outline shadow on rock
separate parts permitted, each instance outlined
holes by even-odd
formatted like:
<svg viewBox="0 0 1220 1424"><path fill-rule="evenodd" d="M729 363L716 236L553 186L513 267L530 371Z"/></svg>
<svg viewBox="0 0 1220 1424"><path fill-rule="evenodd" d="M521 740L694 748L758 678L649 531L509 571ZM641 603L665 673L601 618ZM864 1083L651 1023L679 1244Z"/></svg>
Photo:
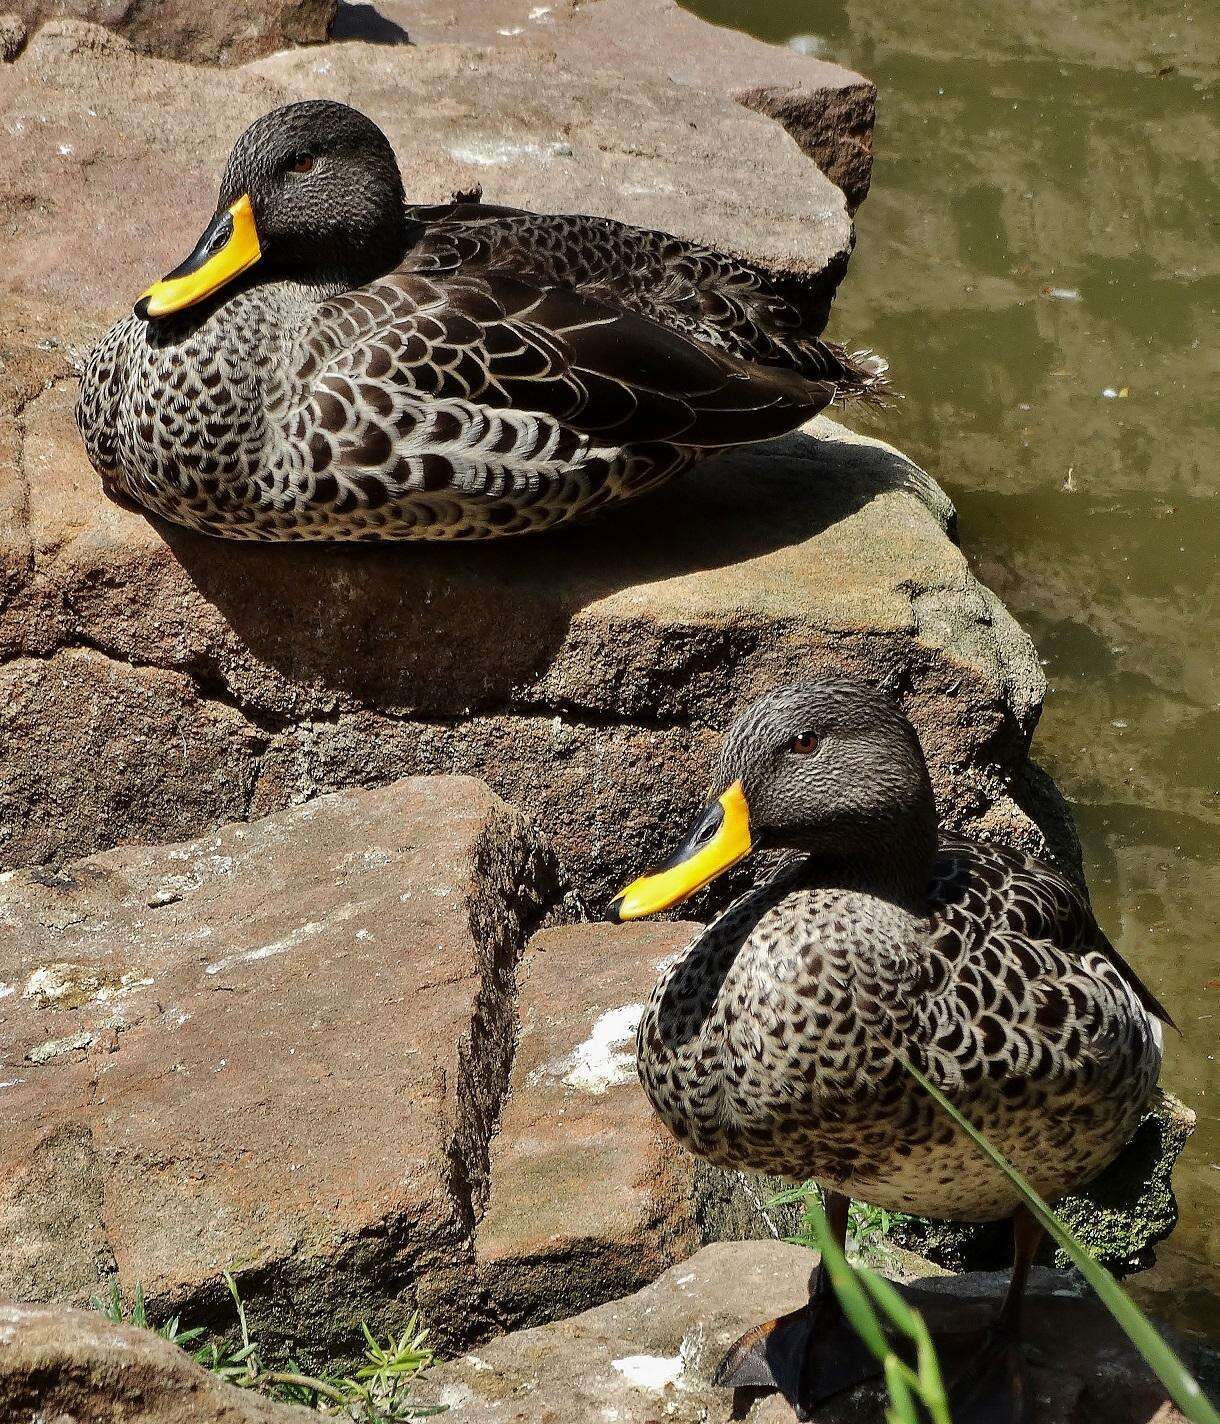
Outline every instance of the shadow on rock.
<svg viewBox="0 0 1220 1424"><path fill-rule="evenodd" d="M330 38L337 41L362 41L375 44L396 45L411 43L408 31L395 21L381 14L373 5L362 0L341 0L334 20L331 27Z"/></svg>
<svg viewBox="0 0 1220 1424"><path fill-rule="evenodd" d="M884 447L799 433L717 458L633 505L589 525L491 544L389 544L379 547L244 544L220 541L159 522L159 528L203 598L218 607L249 650L295 684L307 683L384 707L445 714L500 704L506 689L519 687L548 669L581 611L630 587L632 603L622 614L649 618L648 585L696 574L703 576L678 600L695 613L733 605L732 590L720 586L714 572L813 540L881 495L905 490L919 495L945 521L948 502L914 466Z"/></svg>

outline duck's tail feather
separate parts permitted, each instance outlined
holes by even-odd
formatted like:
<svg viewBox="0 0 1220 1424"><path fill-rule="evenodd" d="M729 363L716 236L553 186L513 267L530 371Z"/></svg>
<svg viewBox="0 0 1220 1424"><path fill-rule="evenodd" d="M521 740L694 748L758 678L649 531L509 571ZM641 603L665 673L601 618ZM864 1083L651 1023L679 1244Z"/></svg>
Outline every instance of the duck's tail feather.
<svg viewBox="0 0 1220 1424"><path fill-rule="evenodd" d="M896 396L888 377L889 363L885 358L868 348L849 353L842 347L826 343L833 351L841 367L841 373L836 376L836 402L844 404L850 401L857 401L873 407L883 408L889 405Z"/></svg>

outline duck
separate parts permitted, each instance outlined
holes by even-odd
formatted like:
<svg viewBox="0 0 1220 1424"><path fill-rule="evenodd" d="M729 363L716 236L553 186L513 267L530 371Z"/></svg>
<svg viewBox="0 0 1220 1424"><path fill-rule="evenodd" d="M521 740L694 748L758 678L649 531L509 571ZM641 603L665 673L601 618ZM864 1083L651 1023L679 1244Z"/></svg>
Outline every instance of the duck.
<svg viewBox="0 0 1220 1424"><path fill-rule="evenodd" d="M825 304L793 278L677 237L598 217L538 213L481 203L475 194L432 205L408 204L394 150L380 127L353 107L329 100L306 100L281 107L255 121L237 140L221 179L217 209L189 257L156 282L81 360L76 419L89 458L108 494L196 531L233 540L483 540L545 530L635 498L717 451L790 432L836 399L880 399L884 363L819 340Z"/></svg>
<svg viewBox="0 0 1220 1424"><path fill-rule="evenodd" d="M977 1337L937 1338L944 1358L965 1362L948 1378L956 1424L1026 1424L1031 1406L1020 1350L1021 1309L1027 1273L1043 1232L1009 1181L918 1085L905 1066L914 1065L1052 1202L1092 1180L1131 1138L1155 1093L1168 1014L1106 938L1079 886L1049 864L1022 852L941 832L924 753L912 724L888 693L858 681L820 680L777 685L741 713L722 740L708 800L667 860L630 883L610 904L610 919L625 921L670 909L761 848L785 853L662 972L640 1020L636 1047L639 1080L659 1119L680 1144L717 1167L820 1185L834 1237L843 1246L851 1198L898 1212L970 1222L1013 1221L1014 1259L1010 1287L994 1321ZM878 1366L847 1324L819 1265L805 1307L750 1330L732 1346L713 1377L720 1386L780 1390L803 1421L828 1397L877 1373Z"/></svg>

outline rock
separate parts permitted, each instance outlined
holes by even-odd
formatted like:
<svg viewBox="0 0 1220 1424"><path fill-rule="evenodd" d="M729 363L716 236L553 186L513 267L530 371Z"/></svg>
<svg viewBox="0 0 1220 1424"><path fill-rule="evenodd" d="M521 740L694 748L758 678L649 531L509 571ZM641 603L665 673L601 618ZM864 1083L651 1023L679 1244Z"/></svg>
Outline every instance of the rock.
<svg viewBox="0 0 1220 1424"><path fill-rule="evenodd" d="M23 20L18 14L0 14L0 62L10 62L18 56L27 39L27 30Z"/></svg>
<svg viewBox="0 0 1220 1424"><path fill-rule="evenodd" d="M826 314L855 240L844 197L773 121L717 92L672 83L654 67L632 74L572 65L549 51L522 47L488 50L462 45L389 46L354 42L280 53L228 72L178 65L136 54L110 32L78 21L47 21L13 65L0 70L0 161L8 177L0 202L7 286L17 295L50 302L54 335L63 338L64 309L88 312L99 336L151 280L176 264L192 248L209 215L223 167L236 137L252 119L282 103L309 97L339 98L360 107L382 126L397 150L409 196L434 202L481 185L487 201L546 210L601 214L736 250L805 280Z"/></svg>
<svg viewBox="0 0 1220 1424"><path fill-rule="evenodd" d="M189 1424L307 1424L318 1417L312 1410L268 1402L258 1395L223 1382L194 1363L184 1350L147 1330L109 1322L95 1312L19 1304L0 1304L0 1416L9 1421L43 1421L53 1424Z"/></svg>
<svg viewBox="0 0 1220 1424"><path fill-rule="evenodd" d="M815 1256L801 1248L775 1242L712 1244L634 1295L558 1323L506 1336L431 1373L420 1393L450 1406L464 1424L614 1420L619 1424L647 1424L661 1418L676 1424L725 1424L732 1418L770 1424L792 1420L792 1412L777 1396L743 1402L739 1413L732 1392L713 1390L708 1379L722 1353L746 1328L801 1304ZM1061 1424L1080 1418L1139 1424L1154 1417L1162 1424L1183 1419L1134 1349L1094 1299L1076 1297L1064 1277L1039 1269L1031 1282L1027 1354L1040 1424ZM985 1322L996 1309L1007 1283L1006 1273L921 1280L906 1291L933 1328L950 1324L965 1328ZM881 1387L867 1384L821 1405L817 1418L832 1424L881 1418ZM1173 1344L1198 1372L1213 1367L1214 1359L1205 1347L1174 1336Z"/></svg>
<svg viewBox="0 0 1220 1424"><path fill-rule="evenodd" d="M180 846L123 848L71 863L58 873L18 872L0 883L0 1082L7 1129L0 1150L0 1296L80 1304L116 1274L128 1296L142 1284L155 1319L182 1308L198 1320L232 1322L221 1271L236 1270L265 1342L335 1357L355 1344L360 1317L392 1330L419 1304L440 1340L464 1337L466 1306L441 1288L470 1257L470 1233L487 1196L487 1144L504 1095L515 1034L515 966L528 933L555 899L553 867L533 828L476 781L436 777L326 798Z"/></svg>
<svg viewBox="0 0 1220 1424"><path fill-rule="evenodd" d="M1173 1191L1172 1172L1196 1126L1196 1114L1170 1094L1162 1092L1122 1154L1084 1190L1056 1203L1060 1215L1094 1255L1119 1275L1145 1269L1155 1261L1154 1246L1171 1234L1178 1222L1178 1204ZM1064 1270L1070 1264L1062 1251L1055 1253L1055 1265Z"/></svg>
<svg viewBox="0 0 1220 1424"><path fill-rule="evenodd" d="M173 3L142 4L137 0L25 0L25 22L32 31L47 20L85 21L106 27L140 52L190 64L236 65L294 45L318 45L328 38L339 0L257 0L253 4L238 0L225 0L204 6Z"/></svg>
<svg viewBox="0 0 1220 1424"><path fill-rule="evenodd" d="M344 785L378 783L409 772L459 771L478 775L541 821L580 891L595 905L665 846L702 791L715 734L742 704L781 677L858 674L894 687L923 735L946 821L1037 847L1042 839L1008 791L1039 710L1044 680L1028 639L976 579L946 533L952 508L931 480L891 448L820 418L803 434L747 449L703 467L618 517L547 540L544 561L518 541L490 547L262 548L214 541L157 522L104 500L71 423L72 383L32 381L18 424L17 468L9 467L8 605L0 616L0 647L34 697L46 738L84 747L130 736L125 707L160 688L163 703L146 711L163 747L180 731L205 780L228 748L235 786L181 796L179 824L136 793L147 772L125 759L87 757L67 769L12 741L0 793L5 820L18 827L6 864L57 860L123 839L195 834L210 803L217 823L248 803L257 815ZM115 696L92 698L88 726L81 726L82 692L57 681L49 660L84 647L95 684L112 664ZM25 360L40 357L29 321ZM104 828L92 807L107 805Z"/></svg>
<svg viewBox="0 0 1220 1424"><path fill-rule="evenodd" d="M490 1195L474 1236L480 1300L488 1302L488 1334L573 1314L590 1304L632 1293L709 1240L769 1233L769 1224L760 1204L767 1190L749 1179L707 1167L682 1150L664 1133L639 1087L635 1067L635 1032L643 1001L652 990L661 961L684 948L699 926L687 923L618 925L582 924L547 929L532 939L520 970L520 1034L501 1123L491 1148Z"/></svg>
<svg viewBox="0 0 1220 1424"><path fill-rule="evenodd" d="M663 846L700 791L715 730L775 678L819 672L862 674L895 687L924 734L947 821L1038 848L1042 838L1012 793L1044 684L1032 648L945 536L952 510L934 484L892 450L821 420L808 433L718 461L622 516L529 548L240 549L160 525L105 501L74 432L67 348L88 341L194 242L233 136L257 113L303 94L336 94L370 111L396 142L413 196L432 199L482 180L489 199L612 214L742 248L773 265L803 268L830 293L852 241L844 200L773 121L726 101L724 67L743 83L761 82L760 52L786 85L802 57L762 50L668 9L647 13L685 35L680 84L631 46L625 0L603 0L563 24L594 26L580 43L618 55L600 76L576 71L557 44L378 46L355 42L280 54L222 74L138 55L107 31L78 21L49 21L0 77L0 229L9 293L0 327L0 657L38 728L28 747L13 738L0 753L0 864L53 863L127 840L184 838L240 814L265 814L319 793L431 770L473 772L541 819L578 888L595 905ZM130 756L98 755L102 746L134 747L136 707L155 747L185 746L182 758L165 757L158 788ZM61 742L76 752L70 763L43 753Z"/></svg>
<svg viewBox="0 0 1220 1424"><path fill-rule="evenodd" d="M4 704L7 742L12 749L0 788L0 844L8 865L34 864L47 857L43 826L56 822L62 827L56 857L86 854L115 840L166 841L197 833L247 815L268 736L231 707L207 698L191 679L179 673L129 665L86 648L66 648L47 658L17 658L0 666L0 703Z"/></svg>
<svg viewBox="0 0 1220 1424"><path fill-rule="evenodd" d="M799 146L843 192L852 213L867 195L871 174L876 90L871 82L850 70L789 48L762 43L738 31L707 25L671 0L601 0L595 5L567 4L537 5L521 0L378 0L375 12L407 31L417 44L451 41L503 49L524 47L552 50L574 69L614 70L627 75L658 74L672 83L726 95L782 124Z"/></svg>

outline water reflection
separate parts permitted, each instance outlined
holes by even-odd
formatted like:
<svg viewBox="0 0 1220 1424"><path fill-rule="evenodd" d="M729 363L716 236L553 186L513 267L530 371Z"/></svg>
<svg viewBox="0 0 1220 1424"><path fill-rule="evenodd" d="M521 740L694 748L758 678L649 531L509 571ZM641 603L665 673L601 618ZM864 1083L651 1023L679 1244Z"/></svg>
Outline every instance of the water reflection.
<svg viewBox="0 0 1220 1424"><path fill-rule="evenodd" d="M941 478L960 507L962 539L981 573L1035 637L1052 684L1036 747L1076 810L1098 913L1178 1018L1186 1039L1169 1044L1166 1080L1199 1114L1199 1130L1176 1178L1184 1221L1137 1290L1169 1319L1220 1338L1220 1078L1215 1059L1220 1021L1220 738L1217 482L1220 477L1220 7L1206 3L1056 0L1003 10L950 0L905 7L849 7L840 0L689 0L699 14L848 63L878 81L880 94L874 187L859 216L860 243L833 319L833 332L886 353L906 398L883 432Z"/></svg>

